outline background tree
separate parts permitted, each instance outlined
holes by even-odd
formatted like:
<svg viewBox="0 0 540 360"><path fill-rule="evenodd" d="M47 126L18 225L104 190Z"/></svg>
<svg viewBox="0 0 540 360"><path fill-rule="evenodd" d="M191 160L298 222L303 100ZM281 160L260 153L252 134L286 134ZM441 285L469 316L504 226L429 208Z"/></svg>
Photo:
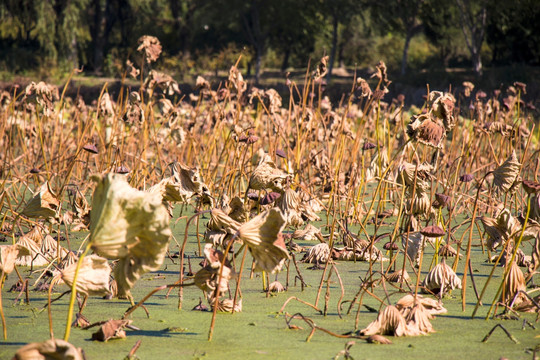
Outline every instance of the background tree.
<svg viewBox="0 0 540 360"><path fill-rule="evenodd" d="M481 55L482 45L484 41L488 15L487 8L488 0L455 0L459 11L461 28L464 36L467 47L470 53L474 72L478 74L482 74L482 62Z"/></svg>

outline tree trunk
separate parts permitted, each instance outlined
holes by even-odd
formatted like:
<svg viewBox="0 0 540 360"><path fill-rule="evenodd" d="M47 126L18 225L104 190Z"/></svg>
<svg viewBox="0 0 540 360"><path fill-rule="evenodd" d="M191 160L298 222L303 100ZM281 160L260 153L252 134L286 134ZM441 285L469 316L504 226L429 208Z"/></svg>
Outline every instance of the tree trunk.
<svg viewBox="0 0 540 360"><path fill-rule="evenodd" d="M338 28L339 22L338 18L336 14L333 15L332 22L333 20L332 26L333 30L332 31L332 45L331 50L328 67L328 72L326 78L327 84L329 84L331 80L332 71L337 48L338 32Z"/></svg>
<svg viewBox="0 0 540 360"><path fill-rule="evenodd" d="M481 55L479 50L476 51L476 52L472 54L472 59L474 72L479 75L482 75L483 69L481 58Z"/></svg>
<svg viewBox="0 0 540 360"><path fill-rule="evenodd" d="M411 31L407 31L403 50L401 66L401 74L402 76L406 74L407 69L408 57L408 52L410 44L411 38L412 40L412 35Z"/></svg>
<svg viewBox="0 0 540 360"><path fill-rule="evenodd" d="M290 46L287 46L287 48L285 50L283 59L281 67L281 71L284 72L285 72L289 65L289 61L291 50L290 51Z"/></svg>
<svg viewBox="0 0 540 360"><path fill-rule="evenodd" d="M256 54L255 73L255 84L258 85L259 83L261 67L262 59L262 50L259 48L257 48Z"/></svg>
<svg viewBox="0 0 540 360"><path fill-rule="evenodd" d="M103 26L104 18L101 4L101 0L93 0L94 14L93 25L91 29L92 44L93 62L93 68L94 72L100 72L103 64L104 52Z"/></svg>

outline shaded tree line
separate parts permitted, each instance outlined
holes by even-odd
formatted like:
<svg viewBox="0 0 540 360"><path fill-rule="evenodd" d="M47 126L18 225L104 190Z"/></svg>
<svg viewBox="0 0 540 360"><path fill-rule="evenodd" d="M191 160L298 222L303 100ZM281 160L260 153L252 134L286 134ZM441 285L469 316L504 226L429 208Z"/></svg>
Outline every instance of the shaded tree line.
<svg viewBox="0 0 540 360"><path fill-rule="evenodd" d="M480 74L485 63L492 65L519 63L540 65L540 8L536 0L517 0L509 3L496 0L452 0L445 2L434 0L391 0L382 2L373 0L147 0L3 0L0 4L0 70L22 71L36 67L62 68L81 67L95 73L103 73L115 63L122 64L131 54L138 38L146 33L160 38L166 55L184 61L196 62L206 55L232 48L244 50L245 62L249 72L258 79L264 60L271 56L283 71L290 66L304 66L310 57L326 54L330 57L329 66L360 65L373 61L367 57L377 52L384 54L386 44L400 47L401 60L396 68L404 75L410 66L411 41L420 35L429 47L429 62L446 66L460 60ZM386 39L380 43L373 39Z"/></svg>

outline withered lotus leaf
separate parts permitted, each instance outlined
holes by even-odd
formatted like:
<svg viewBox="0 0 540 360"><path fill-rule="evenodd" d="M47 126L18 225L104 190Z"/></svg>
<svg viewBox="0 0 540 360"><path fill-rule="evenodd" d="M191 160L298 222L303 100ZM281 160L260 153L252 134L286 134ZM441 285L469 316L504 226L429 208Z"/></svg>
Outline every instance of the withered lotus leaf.
<svg viewBox="0 0 540 360"><path fill-rule="evenodd" d="M59 339L50 339L40 343L30 343L18 349L14 356L13 360L83 360L82 351L66 341Z"/></svg>
<svg viewBox="0 0 540 360"><path fill-rule="evenodd" d="M220 312L241 312L242 310L242 299L238 299L235 305L234 303L233 305L233 299L223 299L218 302L218 309L216 309ZM214 302L210 300L210 304L214 305Z"/></svg>
<svg viewBox="0 0 540 360"><path fill-rule="evenodd" d="M105 342L111 339L121 339L126 338L125 327L131 324L132 320L109 320L102 325L96 332L92 334L92 340L96 340Z"/></svg>
<svg viewBox="0 0 540 360"><path fill-rule="evenodd" d="M416 265L418 264L423 251L423 246L424 238L420 232L410 232L408 238L406 233L402 235L402 246L405 251L406 248L406 253L412 262Z"/></svg>
<svg viewBox="0 0 540 360"><path fill-rule="evenodd" d="M379 314L376 320L371 323L364 329L360 331L360 334L368 336L377 334L384 335L405 336L417 336L422 333L416 328L408 326L406 320L398 309L392 305L387 305Z"/></svg>
<svg viewBox="0 0 540 360"><path fill-rule="evenodd" d="M285 290L284 286L278 281L273 281L275 282L270 283L268 287L268 291L273 292L278 292L276 293L284 292Z"/></svg>
<svg viewBox="0 0 540 360"><path fill-rule="evenodd" d="M83 258L76 281L76 291L84 295L105 295L109 294L109 280L111 269L106 259L95 255L91 255ZM72 286L75 274L77 263L73 263L61 271L61 278L68 286Z"/></svg>
<svg viewBox="0 0 540 360"><path fill-rule="evenodd" d="M222 210L218 209L213 209L211 212L211 218L207 225L208 229L215 230L222 230L229 234L234 235L238 230L241 224L237 221L233 219L226 214Z"/></svg>
<svg viewBox="0 0 540 360"><path fill-rule="evenodd" d="M17 245L0 245L0 272L4 272L5 274L9 274L13 271L18 254L19 250Z"/></svg>
<svg viewBox="0 0 540 360"><path fill-rule="evenodd" d="M31 218L43 218L50 222L54 222L54 220L57 216L60 209L60 202L57 198L57 195L53 193L48 182L45 182L39 189L39 190L34 196L27 204L23 210L21 214Z"/></svg>
<svg viewBox="0 0 540 360"><path fill-rule="evenodd" d="M381 335L376 334L368 337L366 340L368 343L377 344L392 344L392 342L387 338Z"/></svg>
<svg viewBox="0 0 540 360"><path fill-rule="evenodd" d="M407 127L407 135L411 138L416 141L435 148L442 148L444 138L446 133L443 125L437 120L433 119L431 115L428 113L417 115L412 117L412 120Z"/></svg>
<svg viewBox="0 0 540 360"><path fill-rule="evenodd" d="M410 277L406 269L399 269L394 272L387 275L386 278L388 281L398 283L402 281L406 282L406 281L410 280Z"/></svg>
<svg viewBox="0 0 540 360"><path fill-rule="evenodd" d="M510 155L498 168L493 171L493 185L505 192L508 192L512 187L513 189L514 184L518 179L521 165L518 160L514 149Z"/></svg>
<svg viewBox="0 0 540 360"><path fill-rule="evenodd" d="M279 208L273 208L258 215L249 221L241 225L238 231L238 236L248 247L255 261L255 269L266 271L272 273L280 271L286 259L288 259L289 255L281 233L285 225L285 219Z"/></svg>
<svg viewBox="0 0 540 360"><path fill-rule="evenodd" d="M294 232L290 238L295 239L307 241L312 241L316 239L322 240L322 234L320 229L311 224L307 224L305 228L303 229L299 229Z"/></svg>
<svg viewBox="0 0 540 360"><path fill-rule="evenodd" d="M417 302L412 308L405 317L408 325L418 330L422 334L426 334L435 332L432 325L430 321L433 317L424 307L421 302Z"/></svg>
<svg viewBox="0 0 540 360"><path fill-rule="evenodd" d="M500 301L504 303L509 305L514 299L514 298L519 291L527 291L525 279L523 273L514 260L511 265L504 279L504 286ZM516 299L513 305L520 305L522 302L529 301L527 297L520 293Z"/></svg>
<svg viewBox="0 0 540 360"><path fill-rule="evenodd" d="M153 193L158 193L161 195L164 202L187 202L194 196L205 196L209 197L210 193L207 187L202 180L198 169L194 168L190 168L177 162L171 165L170 167L172 174L171 176L164 179L160 182L149 189L148 192Z"/></svg>
<svg viewBox="0 0 540 360"><path fill-rule="evenodd" d="M444 294L451 290L458 288L461 289L461 280L456 274L451 267L446 264L444 260L435 266L427 275L422 284L428 290L435 293L440 293Z"/></svg>
<svg viewBox="0 0 540 360"><path fill-rule="evenodd" d="M221 251L213 249L212 244L206 244L204 251L207 262L207 265L195 273L194 280L195 285L205 292L205 294L210 295L214 293L217 285L224 254ZM219 286L219 294L221 295L229 289L229 281L233 276L233 272L230 267L230 263L226 260L222 273L222 277Z"/></svg>
<svg viewBox="0 0 540 360"><path fill-rule="evenodd" d="M447 313L447 309L443 307L443 305L441 301L430 298L424 297L421 295L417 295L415 300L414 295L408 294L400 299L396 304L397 309L404 314L406 314L413 308L416 303L421 303L426 311L433 315L443 314Z"/></svg>
<svg viewBox="0 0 540 360"><path fill-rule="evenodd" d="M129 290L140 276L149 271L157 270L163 262L172 233L169 227L169 216L166 208L162 203L162 198L159 194L140 191L131 187L126 181L124 176L110 173L102 177L93 177L98 183L93 193L90 232L90 240L93 249L97 254L109 259L120 259L114 270L115 278L118 284L118 294L122 297L129 297Z"/></svg>
<svg viewBox="0 0 540 360"><path fill-rule="evenodd" d="M444 126L447 132L453 129L456 123L453 113L454 108L456 100L455 100L454 96L449 93L443 93L439 91L433 91L429 93L428 102L432 110L433 115L443 120Z"/></svg>
<svg viewBox="0 0 540 360"><path fill-rule="evenodd" d="M330 249L327 243L320 243L312 247L311 247L302 260L305 263L326 263L330 254Z"/></svg>
<svg viewBox="0 0 540 360"><path fill-rule="evenodd" d="M304 222L301 215L300 206L300 198L296 191L288 188L278 200L278 205L282 212L285 216L287 226L291 226L296 227L303 226Z"/></svg>
<svg viewBox="0 0 540 360"><path fill-rule="evenodd" d="M39 246L31 239L25 235L25 236L20 237L16 244L19 250L18 256L16 262L16 266L43 266L49 263L45 257L41 252L40 246Z"/></svg>
<svg viewBox="0 0 540 360"><path fill-rule="evenodd" d="M144 35L138 39L139 47L138 45L137 51L144 53L145 59L147 63L155 62L159 57L162 51L162 47L158 39L154 36Z"/></svg>
<svg viewBox="0 0 540 360"><path fill-rule="evenodd" d="M251 175L249 182L248 189L259 190L271 189L278 192L283 190L283 182L287 179L287 174L278 168L268 154L264 154L261 158L257 166Z"/></svg>

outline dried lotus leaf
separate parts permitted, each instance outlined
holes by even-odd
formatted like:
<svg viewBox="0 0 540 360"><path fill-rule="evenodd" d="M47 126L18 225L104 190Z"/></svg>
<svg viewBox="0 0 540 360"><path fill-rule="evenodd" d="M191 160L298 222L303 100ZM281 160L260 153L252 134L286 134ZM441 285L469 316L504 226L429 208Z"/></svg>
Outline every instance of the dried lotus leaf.
<svg viewBox="0 0 540 360"><path fill-rule="evenodd" d="M244 200L237 196L236 196L229 202L230 210L228 216L234 220L240 223L243 223L249 220L249 216L248 212L245 208L244 204Z"/></svg>
<svg viewBox="0 0 540 360"><path fill-rule="evenodd" d="M211 230L217 231L219 230L224 231L229 234L234 235L238 230L241 224L237 221L228 216L225 212L219 209L213 209L211 212L211 218L206 227Z"/></svg>
<svg viewBox="0 0 540 360"><path fill-rule="evenodd" d="M426 311L433 315L443 314L447 313L447 309L443 307L442 302L431 298L424 297L421 295L416 295L416 296L409 294L407 294L400 299L396 304L396 306L403 314L407 314L414 306L418 302L422 304Z"/></svg>
<svg viewBox="0 0 540 360"><path fill-rule="evenodd" d="M307 263L324 263L328 260L328 256L330 256L330 250L328 244L324 243L320 243L310 248L309 250L302 260L302 262Z"/></svg>
<svg viewBox="0 0 540 360"><path fill-rule="evenodd" d="M126 338L126 334L124 328L131 324L132 320L109 320L102 325L98 330L98 331L92 334L92 340L96 340L105 342L111 339L121 339Z"/></svg>
<svg viewBox="0 0 540 360"><path fill-rule="evenodd" d="M273 292L278 292L276 293L284 292L285 290L284 286L278 281L274 281L268 285L268 291Z"/></svg>
<svg viewBox="0 0 540 360"><path fill-rule="evenodd" d="M321 240L322 236L321 230L311 224L307 224L305 228L303 229L299 229L294 232L290 238L295 239L307 241L312 241L316 239L317 239Z"/></svg>
<svg viewBox="0 0 540 360"><path fill-rule="evenodd" d="M18 349L13 358L13 360L83 360L82 351L80 348L75 348L72 344L60 339L50 339L40 343L30 343Z"/></svg>
<svg viewBox="0 0 540 360"><path fill-rule="evenodd" d="M138 45L137 51L144 53L145 59L147 63L155 62L159 57L162 51L162 47L159 41L156 37L148 35L144 35L138 39Z"/></svg>
<svg viewBox="0 0 540 360"><path fill-rule="evenodd" d="M160 182L149 189L148 192L153 193L158 193L161 195L164 202L188 202L193 196L210 196L208 188L202 180L198 169L188 167L179 163L173 163L170 167L172 172L171 176L164 179Z"/></svg>
<svg viewBox="0 0 540 360"><path fill-rule="evenodd" d="M456 274L451 267L446 264L444 260L435 266L427 275L422 284L423 287L430 291L434 293L439 293L444 294L451 290L456 289L456 288L461 289L461 280Z"/></svg>
<svg viewBox="0 0 540 360"><path fill-rule="evenodd" d="M525 280L523 273L514 260L511 265L504 279L504 286L500 301L506 304L510 304L514 299L520 290L525 292L527 291ZM520 293L515 300L514 305L518 305L524 302L529 301L527 297L521 293Z"/></svg>
<svg viewBox="0 0 540 360"><path fill-rule="evenodd" d="M416 141L435 148L442 148L443 142L446 132L444 126L434 119L432 117L430 113L417 115L412 117L412 121L408 125L406 130L409 137Z"/></svg>
<svg viewBox="0 0 540 360"><path fill-rule="evenodd" d="M39 189L39 190L34 196L27 204L23 210L21 214L31 218L43 218L50 222L54 222L57 217L58 213L60 209L60 202L57 198L57 195L53 193L48 182L45 182Z"/></svg>
<svg viewBox="0 0 540 360"><path fill-rule="evenodd" d="M498 168L493 171L493 185L495 186L504 192L508 192L510 189L514 188L514 184L519 180L519 173L521 165L518 160L514 149L510 155Z"/></svg>
<svg viewBox="0 0 540 360"><path fill-rule="evenodd" d="M406 282L410 280L410 277L408 273L405 269L399 269L394 272L387 275L386 277L387 281L398 283L403 281Z"/></svg>
<svg viewBox="0 0 540 360"><path fill-rule="evenodd" d="M93 194L91 215L90 240L93 250L99 255L109 259L120 259L114 270L115 278L118 284L118 290L119 296L125 297L129 296L129 290L140 276L149 271L156 271L163 262L172 233L169 227L169 217L166 207L162 204L162 200L159 194L145 192L132 188L126 181L124 176L116 174L108 174L102 178L98 178L98 184Z"/></svg>
<svg viewBox="0 0 540 360"><path fill-rule="evenodd" d="M218 302L218 309L216 309L220 312L241 312L242 310L242 299L237 300L236 304L234 304L234 311L233 308L233 299L223 299ZM210 300L210 304L214 304L214 302Z"/></svg>
<svg viewBox="0 0 540 360"><path fill-rule="evenodd" d="M422 255L424 243L424 239L423 235L419 232L410 232L408 238L406 233L402 235L402 246L406 251L407 255L414 264L417 265Z"/></svg>
<svg viewBox="0 0 540 360"><path fill-rule="evenodd" d="M105 295L109 294L109 281L111 269L106 259L95 255L91 255L83 258L78 274L76 284L76 291L84 295ZM72 287L77 266L76 261L61 271L61 279L70 287Z"/></svg>
<svg viewBox="0 0 540 360"><path fill-rule="evenodd" d="M406 336L416 336L421 334L419 330L408 326L406 321L402 314L395 306L389 305L380 312L376 320L371 323L364 329L360 331L360 334L366 336L378 334L383 335Z"/></svg>
<svg viewBox="0 0 540 360"><path fill-rule="evenodd" d="M250 177L248 189L259 190L271 189L274 191L282 191L284 182L287 178L287 174L276 167L276 165L268 154L264 154L261 158L258 165L254 170Z"/></svg>
<svg viewBox="0 0 540 360"><path fill-rule="evenodd" d="M19 253L15 264L18 266L36 266L38 267L48 265L49 262L47 260L43 255L39 246L32 240L26 236L22 236L17 242L16 244L19 250Z"/></svg>
<svg viewBox="0 0 540 360"><path fill-rule="evenodd" d="M0 273L2 272L6 274L9 274L13 271L15 264L19 251L17 245L0 245Z"/></svg>
<svg viewBox="0 0 540 360"><path fill-rule="evenodd" d="M405 317L406 320L409 327L412 327L416 329L422 334L426 334L435 332L432 325L430 321L433 317L424 307L421 302L416 303L412 308Z"/></svg>
<svg viewBox="0 0 540 360"><path fill-rule="evenodd" d="M280 271L285 261L289 256L281 232L285 225L285 220L280 210L275 207L260 214L246 223L242 224L238 230L238 236L248 247L255 261L255 269L266 271L272 273Z"/></svg>
<svg viewBox="0 0 540 360"><path fill-rule="evenodd" d="M300 197L295 191L291 189L287 189L279 199L279 207L286 218L287 226L291 226L296 227L303 226L304 222L301 215L299 207L300 203Z"/></svg>

